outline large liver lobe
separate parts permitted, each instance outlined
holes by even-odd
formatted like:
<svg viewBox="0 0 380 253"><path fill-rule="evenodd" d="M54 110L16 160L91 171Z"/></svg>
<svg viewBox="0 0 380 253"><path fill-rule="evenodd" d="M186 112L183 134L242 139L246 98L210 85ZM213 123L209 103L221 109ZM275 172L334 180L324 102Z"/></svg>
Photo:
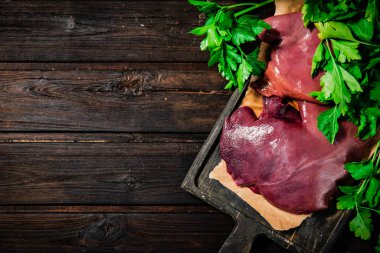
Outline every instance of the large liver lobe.
<svg viewBox="0 0 380 253"><path fill-rule="evenodd" d="M262 114L257 119L249 107L242 107L236 110L230 117L226 119L221 138L220 146L221 156L226 162L228 171L232 176L237 185L249 187L255 192L261 194L271 203L281 209L294 213L306 213L326 209L336 189L337 182L348 176L343 165L349 161L357 161L368 155L371 146L369 142L364 142L354 137L356 132L356 127L352 124L346 122L342 123L334 145L330 144L317 128L316 123L317 116L329 107L307 102L299 102L300 111L296 110L279 97L264 98L264 106Z"/></svg>

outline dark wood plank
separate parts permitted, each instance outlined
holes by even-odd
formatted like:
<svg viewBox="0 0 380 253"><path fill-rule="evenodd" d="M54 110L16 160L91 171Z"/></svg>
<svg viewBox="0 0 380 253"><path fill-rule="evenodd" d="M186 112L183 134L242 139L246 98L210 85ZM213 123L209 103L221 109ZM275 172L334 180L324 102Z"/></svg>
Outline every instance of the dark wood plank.
<svg viewBox="0 0 380 253"><path fill-rule="evenodd" d="M200 51L199 46L200 39L188 34L189 30L199 24L203 19L199 17L199 13L185 1L53 1L0 1L0 61L133 61L141 62L145 61L156 62L168 61L173 62L203 62L207 60L208 54Z"/></svg>
<svg viewBox="0 0 380 253"><path fill-rule="evenodd" d="M86 80L91 83L98 82L118 83L122 82L127 83L133 81L136 87L140 87L142 91L163 90L212 91L222 90L226 82L220 75L215 67L209 68L206 63L0 63L0 67L1 81L7 83L18 80L24 82L28 80L32 81L37 79L44 83L43 79L60 81L66 85L72 82L79 84L85 85ZM124 83L125 88L129 88Z"/></svg>
<svg viewBox="0 0 380 253"><path fill-rule="evenodd" d="M190 136L175 135L171 139L168 134L145 142L152 135L130 134L107 135L103 134L94 134L91 139L88 133L83 140L79 134L62 138L62 134L41 135L40 134L23 134L14 140L9 134L2 134L0 144L0 204L4 205L15 204L115 204L141 205L186 204L201 204L199 200L182 190L180 184L203 143L198 135L193 140L189 140Z"/></svg>
<svg viewBox="0 0 380 253"><path fill-rule="evenodd" d="M184 1L49 1L0 1L0 61L36 61L40 62L53 61L77 61L100 61L167 62L204 62L208 60L208 53L199 51L200 38L187 33L204 22L204 15L199 15L195 8ZM261 16L268 16L273 12L273 8L269 7L256 12Z"/></svg>
<svg viewBox="0 0 380 253"><path fill-rule="evenodd" d="M31 253L58 252L140 252L203 252L208 253L217 252L233 226L231 219L223 214L207 213L188 214L184 213L126 213L122 214L108 213L90 213L86 214L70 213L16 214L2 214L0 216L0 247L2 253L11 252L26 252Z"/></svg>
<svg viewBox="0 0 380 253"><path fill-rule="evenodd" d="M198 143L202 145L207 136L206 134L191 134L193 133L185 134L169 134L147 133L26 133L0 132L0 143Z"/></svg>
<svg viewBox="0 0 380 253"><path fill-rule="evenodd" d="M216 71L208 70L206 64L191 64L187 66L183 64L143 64L107 67L103 65L97 65L81 64L68 66L60 64L51 64L50 69L46 70L46 66L35 65L33 70L0 70L0 99L2 103L0 110L0 131L78 131L143 132L183 132L204 133L209 132L213 124L229 97L231 93L222 89L225 83ZM2 64L10 69L16 67L8 64ZM20 66L25 69L29 66Z"/></svg>
<svg viewBox="0 0 380 253"><path fill-rule="evenodd" d="M0 205L0 213L14 213L12 214L31 213L186 213L190 214L203 213L219 213L219 211L212 207L208 205L204 204L205 205L188 205L184 206L180 205L164 205L166 206L158 205L151 205L147 206L139 205L138 206L132 205L74 205L70 206L64 205L56 205L52 206L46 205Z"/></svg>

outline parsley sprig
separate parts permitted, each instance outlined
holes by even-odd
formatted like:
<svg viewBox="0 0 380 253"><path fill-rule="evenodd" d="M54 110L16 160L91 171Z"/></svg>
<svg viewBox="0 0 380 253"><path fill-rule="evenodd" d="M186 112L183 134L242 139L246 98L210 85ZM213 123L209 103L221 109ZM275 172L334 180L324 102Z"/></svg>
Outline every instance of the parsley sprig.
<svg viewBox="0 0 380 253"><path fill-rule="evenodd" d="M349 226L350 230L355 233L355 236L362 238L364 241L370 239L372 230L373 230L372 223L371 214L374 213L380 214L380 205L379 201L380 197L380 157L379 146L380 142L378 142L374 153L368 161L347 163L344 168L351 174L353 179L361 181L359 185L349 186L340 186L339 189L345 194L337 199L337 209L342 210L354 210L356 214L354 218L350 221Z"/></svg>
<svg viewBox="0 0 380 253"><path fill-rule="evenodd" d="M210 59L207 66L218 65L218 69L221 74L228 82L224 89L230 89L238 87L241 92L247 79L252 75L261 76L266 68L266 64L258 59L259 48L257 47L250 53L245 52L242 48L243 43L255 41L258 35L265 29L270 29L269 25L254 15L247 14L247 13L270 3L274 2L274 0L268 0L258 3L243 3L226 6L222 6L214 2L189 0L189 3L195 6L206 15L206 20L205 25L193 29L191 33L196 35L205 36L201 43L200 47L202 51L210 51Z"/></svg>
<svg viewBox="0 0 380 253"><path fill-rule="evenodd" d="M333 104L332 108L320 114L318 118L318 127L330 142L334 143L335 137L339 129L339 120L344 119L350 121L358 126L358 136L364 140L377 135L379 128L380 108L380 72L378 66L380 62L380 29L378 0L360 0L356 1L342 0L334 0L327 3L321 0L306 0L302 10L304 22L306 26L313 24L318 28L321 41L315 52L312 62L312 69L311 74L314 78L321 70L326 71L320 79L321 91L310 93L318 100L324 103ZM377 143L376 150L368 161L347 163L345 168L356 182L353 186L340 186L339 188L344 195L337 199L337 209L344 210L354 210L356 216L349 222L349 228L356 236L366 240L370 239L372 231L372 214L380 214L380 165L379 143ZM379 242L375 250L380 253L380 235Z"/></svg>
<svg viewBox="0 0 380 253"><path fill-rule="evenodd" d="M320 78L321 91L310 93L318 100L325 103L333 103L333 107L321 114L318 118L318 127L330 142L334 143L335 137L339 129L339 120L344 118L358 126L358 136L363 140L375 136L379 128L380 111L379 107L380 101L380 73L377 65L380 61L380 47L379 43L380 37L379 13L376 0L358 1L337 0L324 4L319 0L307 0L303 7L303 17L306 26L312 23L318 28L321 41L315 52L312 62L312 70L311 74L314 78L322 69L326 73Z"/></svg>

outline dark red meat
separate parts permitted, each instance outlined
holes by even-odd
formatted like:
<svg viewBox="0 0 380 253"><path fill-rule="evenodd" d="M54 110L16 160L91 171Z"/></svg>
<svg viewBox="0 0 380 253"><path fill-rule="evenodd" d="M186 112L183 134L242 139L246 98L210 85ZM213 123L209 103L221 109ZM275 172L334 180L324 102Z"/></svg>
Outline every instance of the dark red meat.
<svg viewBox="0 0 380 253"><path fill-rule="evenodd" d="M320 41L317 35L318 29L311 30L304 27L301 13L297 12L293 13L275 16L265 19L265 21L271 25L272 29L266 31L260 36L263 41L273 45L270 54L271 58L268 64L263 82L261 84L261 88L257 90L265 96L270 96L274 95L282 97L286 96L288 97L316 102L314 98L310 97L309 93L313 91L320 90L319 80L321 74L315 78L311 78L311 66L314 53Z"/></svg>
<svg viewBox="0 0 380 253"><path fill-rule="evenodd" d="M334 145L330 144L317 128L316 119L318 115L329 107L307 102L299 102L300 112L284 102L282 98L276 97L264 98L264 106L262 114L257 119L249 107L241 107L234 112L231 117L226 119L221 138L220 146L221 156L226 162L228 171L238 185L250 187L254 191L261 194L271 203L281 209L294 213L309 213L327 208L328 203L336 189L336 183L347 175L343 164L348 161L357 161L368 155L371 143L361 141L354 137L356 132L356 127L352 124L346 122L342 123Z"/></svg>

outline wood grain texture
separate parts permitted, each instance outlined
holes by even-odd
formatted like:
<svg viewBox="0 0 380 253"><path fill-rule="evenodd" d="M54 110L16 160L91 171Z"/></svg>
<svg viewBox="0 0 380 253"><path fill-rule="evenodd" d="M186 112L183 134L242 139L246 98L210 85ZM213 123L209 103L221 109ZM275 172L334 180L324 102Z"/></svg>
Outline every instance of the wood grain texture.
<svg viewBox="0 0 380 253"><path fill-rule="evenodd" d="M118 62L207 62L209 53L199 51L200 38L188 33L191 29L204 23L204 15L200 15L198 11L184 0L179 1L46 1L0 1L0 61L75 62L85 61ZM263 16L268 16L272 9L262 9L256 13Z"/></svg>
<svg viewBox="0 0 380 253"><path fill-rule="evenodd" d="M90 61L106 61L163 62L205 62L208 57L207 53L200 52L199 47L200 39L188 34L189 30L203 22L203 18L199 18L199 13L185 1L45 1L0 1L0 57L1 61Z"/></svg>
<svg viewBox="0 0 380 253"><path fill-rule="evenodd" d="M0 99L2 103L0 107L0 131L91 131L128 132L180 132L207 133L211 128L231 93L222 89L225 81L219 77L217 72L208 70L206 64L193 64L189 66L168 64L143 64L107 67L102 65L71 65L71 69L66 65L51 65L49 70L40 69L36 65L34 70L0 70ZM9 68L13 68L8 64L2 64Z"/></svg>
<svg viewBox="0 0 380 253"><path fill-rule="evenodd" d="M223 214L196 213L196 215L181 213L137 213L117 214L113 213L101 214L92 214L62 213L60 214L0 214L0 247L2 253L11 252L26 252L31 253L58 252L140 252L203 252L208 253L217 252L233 225L231 220Z"/></svg>
<svg viewBox="0 0 380 253"><path fill-rule="evenodd" d="M201 205L131 205L0 205L0 213L16 213L20 214L43 213L181 213L194 214L195 218L197 213L220 213L216 209L208 205L205 204Z"/></svg>
<svg viewBox="0 0 380 253"><path fill-rule="evenodd" d="M20 205L31 204L116 204L141 205L186 204L200 204L201 202L194 197L180 189L181 182L202 144L199 136L191 140L185 136L178 135L171 138L166 135L161 136L157 135L150 139L151 135L133 134L108 135L104 134L82 137L78 134L70 137L68 133L63 141L60 134L41 135L31 134L21 134L20 141L10 140L9 134L1 134L0 139L5 141L0 143L0 204L5 205L16 204Z"/></svg>

